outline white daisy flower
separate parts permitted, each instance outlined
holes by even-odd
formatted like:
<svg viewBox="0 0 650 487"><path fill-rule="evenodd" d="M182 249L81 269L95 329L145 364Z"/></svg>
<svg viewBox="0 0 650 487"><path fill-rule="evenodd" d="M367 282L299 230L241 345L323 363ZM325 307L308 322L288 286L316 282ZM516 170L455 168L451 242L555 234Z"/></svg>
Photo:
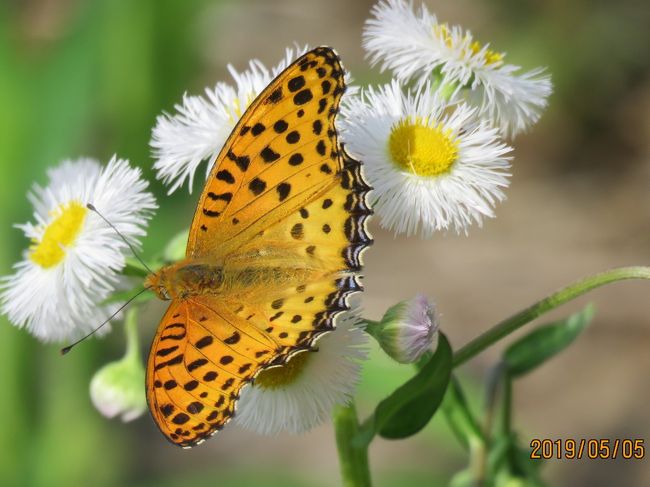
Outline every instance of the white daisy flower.
<svg viewBox="0 0 650 487"><path fill-rule="evenodd" d="M350 153L363 161L366 178L374 190L371 195L380 224L385 228L409 235L419 233L425 238L431 237L434 231L452 228L459 232L467 232L469 225L474 222L480 225L483 217L494 217L492 206L505 198L502 188L509 186L509 157L504 156L512 149L499 140L497 129L491 127L484 121L476 120L476 110L463 103L450 103L429 87L421 86L417 92L404 93L398 82L394 80L391 84L369 89L360 96L347 98L343 105L341 122L342 136Z"/></svg>
<svg viewBox="0 0 650 487"><path fill-rule="evenodd" d="M439 326L434 304L429 301L426 296L419 294L412 299L398 303L387 310L381 321L367 327L367 331L376 339L383 350L392 358L400 363L412 363L416 361L427 351L437 348Z"/></svg>
<svg viewBox="0 0 650 487"><path fill-rule="evenodd" d="M235 86L219 81L213 89L205 88L205 96L189 96L185 93L181 104L175 106L176 113L172 115L165 113L157 117L150 144L156 161L154 167L157 171L157 178L170 186L169 193L173 192L189 180L189 189L191 193L194 174L201 162L216 157L236 124L249 105L270 82L295 59L308 50L304 48L286 49L284 60L269 71L259 60L249 61L249 69L240 73L231 65L227 65ZM206 179L211 168L209 163L206 167Z"/></svg>
<svg viewBox="0 0 650 487"><path fill-rule="evenodd" d="M444 83L470 90L462 93L479 108L479 116L490 120L500 128L503 134L513 136L525 130L538 121L552 91L550 76L543 74L544 69L539 68L520 74L521 67L504 63L505 54L495 51L473 39L472 33L459 27L439 23L435 15L429 13L425 6L421 6L419 13L415 12L412 1L396 0L384 0L375 5L371 11L373 18L367 20L363 35L363 43L372 65L381 64L382 70L391 69L400 81L412 79L424 81L435 72L440 74Z"/></svg>
<svg viewBox="0 0 650 487"><path fill-rule="evenodd" d="M24 327L42 341L72 340L88 333L99 323L108 318L118 305L98 306L115 290L120 272L125 265L126 244L98 215L87 208L85 204L92 203L132 244L137 245L138 237L144 236L146 224L156 206L153 196L145 191L149 183L141 178L141 169L129 167L128 162L115 157L103 168L96 160L86 159L65 162L48 172L49 182L45 188L35 184L28 196L34 208L34 222L17 225L32 242L22 261L15 265L13 274L2 279L0 298L2 311L17 327Z"/></svg>
<svg viewBox="0 0 650 487"><path fill-rule="evenodd" d="M358 311L351 311L339 316L336 330L323 336L316 344L317 351L300 353L291 358L286 365L261 371L254 384L243 389L235 418L238 424L257 433L270 435L285 431L295 434L304 432L320 424L329 418L333 406L347 403L353 395L361 373L361 361L367 358L368 335L357 324L360 320Z"/></svg>

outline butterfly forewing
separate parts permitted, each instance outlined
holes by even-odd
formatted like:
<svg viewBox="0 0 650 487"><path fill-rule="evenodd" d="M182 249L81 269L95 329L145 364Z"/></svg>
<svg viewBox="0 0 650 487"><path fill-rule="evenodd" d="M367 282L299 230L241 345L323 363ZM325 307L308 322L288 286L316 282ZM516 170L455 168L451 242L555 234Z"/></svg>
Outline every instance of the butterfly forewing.
<svg viewBox="0 0 650 487"><path fill-rule="evenodd" d="M188 257L216 253L226 255L260 231L281 220L332 187L341 168L334 120L344 88L344 73L336 54L329 48L318 48L303 55L284 71L258 96L238 123L215 162L197 207L187 247Z"/></svg>

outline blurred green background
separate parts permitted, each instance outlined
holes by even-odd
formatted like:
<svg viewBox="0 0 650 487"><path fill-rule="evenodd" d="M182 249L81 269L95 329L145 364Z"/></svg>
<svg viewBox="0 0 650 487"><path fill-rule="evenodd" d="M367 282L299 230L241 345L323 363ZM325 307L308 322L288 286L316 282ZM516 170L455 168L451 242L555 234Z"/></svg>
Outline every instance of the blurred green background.
<svg viewBox="0 0 650 487"><path fill-rule="evenodd" d="M477 38L508 54L508 61L530 68L547 65L556 90L538 127L515 141L514 177L507 201L497 209L497 217L466 237L443 234L429 241L393 237L375 227L376 246L368 253L366 307L369 318L378 318L388 305L422 290L438 302L445 331L456 347L505 316L578 276L616 265L647 263L650 252L650 9L646 0L599 1L463 0L455 2L427 0L427 5L443 20L470 28ZM0 274L7 275L27 243L11 225L32 218L25 194L33 181L44 183L46 168L67 157L92 156L106 162L114 152L143 168L161 205L144 245L146 255L158 251L171 235L188 224L196 199L183 190L170 197L153 177L148 142L157 113L171 111L184 92L195 93L225 77L228 61L241 70L253 56L272 66L293 42L335 46L359 83L386 80L364 62L360 42L362 25L373 2L337 0L218 1L126 0L1 0L0 5L0 227L2 231ZM127 424L103 419L91 405L87 387L94 370L123 353L123 337L119 326L105 340L91 340L63 359L54 345L44 346L0 317L0 486L162 486L201 485L330 486L340 482L331 425L300 436L259 437L233 426L199 447L188 451L172 447L160 435L148 416ZM650 438L648 373L650 368L647 284L623 283L591 294L599 309L595 323L570 350L515 386L515 421L525 443L532 438ZM371 449L372 472L377 486L440 485L464 465L464 455L439 417L424 431L405 442L375 441ZM582 461L549 461L544 475L554 485L650 485L649 461ZM411 373L410 367L393 365L374 350L364 372L359 403L363 414ZM503 347L499 345L460 370L473 400L480 406L483 400L480 383ZM153 304L142 325L143 343L150 341L162 308ZM558 312L563 315L578 308L582 301Z"/></svg>

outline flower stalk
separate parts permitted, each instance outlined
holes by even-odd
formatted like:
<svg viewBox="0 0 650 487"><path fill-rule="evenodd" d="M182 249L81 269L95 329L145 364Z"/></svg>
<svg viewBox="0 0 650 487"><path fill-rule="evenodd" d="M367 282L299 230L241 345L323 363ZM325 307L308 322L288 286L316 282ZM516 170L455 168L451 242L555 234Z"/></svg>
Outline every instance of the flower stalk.
<svg viewBox="0 0 650 487"><path fill-rule="evenodd" d="M368 461L368 444L364 443L360 444L354 441L355 436L359 433L359 426L356 409L354 402L351 402L347 405L340 405L335 407L333 413L333 420L342 478L342 485L346 487L369 487L371 483Z"/></svg>
<svg viewBox="0 0 650 487"><path fill-rule="evenodd" d="M138 323L138 306L134 306L126 312L126 318L124 323L127 348L123 359L126 361L132 362L139 366L141 362Z"/></svg>
<svg viewBox="0 0 650 487"><path fill-rule="evenodd" d="M145 377L145 372L140 355L137 318L138 310L137 306L133 306L126 312L125 331L127 346L124 356L119 360L108 364L97 371L90 384L90 395L94 405L103 415L109 418L120 416L123 422L130 421L140 416L145 412L147 405L143 385Z"/></svg>
<svg viewBox="0 0 650 487"><path fill-rule="evenodd" d="M650 279L650 267L638 266L617 268L587 277L565 287L497 324L461 348L455 353L453 361L454 367L460 366L502 338L506 336L545 313L598 287L617 281L631 279Z"/></svg>

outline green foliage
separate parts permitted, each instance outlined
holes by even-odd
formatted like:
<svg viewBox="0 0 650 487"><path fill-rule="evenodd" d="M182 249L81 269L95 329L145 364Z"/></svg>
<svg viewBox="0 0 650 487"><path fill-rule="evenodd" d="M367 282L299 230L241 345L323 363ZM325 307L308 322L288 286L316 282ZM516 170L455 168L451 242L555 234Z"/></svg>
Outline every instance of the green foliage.
<svg viewBox="0 0 650 487"><path fill-rule="evenodd" d="M594 309L593 305L588 305L583 310L556 322L538 328L512 344L506 349L503 358L512 377L519 377L534 369L569 346L588 325L594 316Z"/></svg>
<svg viewBox="0 0 650 487"><path fill-rule="evenodd" d="M469 449L473 442L484 442L484 434L479 425L470 408L459 381L455 375L452 375L441 407L446 419L447 423L465 449Z"/></svg>
<svg viewBox="0 0 650 487"><path fill-rule="evenodd" d="M371 420L362 432L363 438L367 443L376 433L386 438L395 439L405 438L418 432L427 424L437 410L442 401L450 379L452 354L450 346L445 336L441 334L436 352L414 377L398 388L388 397L379 403Z"/></svg>
<svg viewBox="0 0 650 487"><path fill-rule="evenodd" d="M0 195L0 226L7 232L0 255L4 275L28 243L10 225L30 217L24 193L33 181L44 182L45 169L65 157L91 155L106 161L114 151L142 167L150 180L152 173L147 140L156 115L171 108L184 91L199 92L205 67L199 57L212 58L215 52L238 49L238 44L203 48L205 32L196 25L212 21L220 2L151 0L137 2L96 0L89 2L4 2L0 7L0 117L0 162L7 182ZM270 467L268 458L251 470L249 460L233 462L237 449L222 457L233 465L232 469L199 467L204 452L179 452L178 461L167 462L174 454L153 441L144 426L108 422L92 409L86 390L93 371L115 354L110 345L121 341L120 333L104 342L90 341L62 360L56 346L46 347L1 319L1 339L3 399L0 404L0 484L5 485L84 485L92 477L94 485L126 485L131 477L144 486L170 486L215 483L243 485L329 485L317 475L304 476ZM537 37L546 43L559 96L571 101L562 111L562 126L585 131L568 154L585 154L591 169L593 154L610 152L577 150L587 141L597 141L592 132L619 133L612 125L628 118L609 116L616 111L615 100L628 100L630 90L620 88L621 83L643 78L639 60L647 59L633 48L649 49L642 16L634 9L603 2L595 11L589 3L543 9L527 15L540 31L556 33ZM378 433L389 438L409 437L426 424L439 406L461 442L474 457L487 456L487 479L500 487L538 486L539 461L530 461L528 449L519 445L515 435L503 430L487 436L455 377L449 382L451 352L443 336L437 353L420 372L378 405L374 424L365 428L367 443ZM565 320L541 327L510 346L503 357L513 375L519 378L566 348L586 328L594 312L589 308ZM192 206L186 194L167 197L158 182L151 185L167 218L154 221L144 248L151 254L185 221ZM522 2L501 2L512 25L527 25L521 16ZM473 463L453 479L452 485L476 485L477 466ZM580 19L587 28L567 29L551 15ZM431 476L411 480L406 474L399 477L399 485L432 485ZM603 47L611 48L611 38L618 41L608 60L616 69L602 69ZM576 97L575 85L583 79L596 80L597 90L584 90ZM141 279L148 272L133 261L128 274ZM168 247L164 257L173 260L184 245L179 235L175 251ZM383 370L376 371L367 382L386 386ZM133 295L133 290L114 296L121 300ZM580 42L566 42L571 36L580 35ZM573 157L563 162L575 170ZM531 42L519 42L520 49L527 49ZM521 36L531 40L528 27ZM606 105L592 101L611 100ZM395 367L395 375L406 369ZM631 23L640 28L623 28Z"/></svg>
<svg viewBox="0 0 650 487"><path fill-rule="evenodd" d="M179 232L171 239L167 245L164 250L163 257L165 261L170 262L174 262L183 259L185 255L189 232L189 229L186 229Z"/></svg>
<svg viewBox="0 0 650 487"><path fill-rule="evenodd" d="M594 307L589 305L582 310L566 318L540 327L511 344L504 353L502 362L497 365L486 382L487 398L481 421L475 418L464 395L459 381L453 375L442 406L445 418L458 439L468 452L469 458L468 466L451 478L450 485L456 487L483 485L493 487L545 487L540 475L541 461L530 459L530 449L520 444L517 434L512 431L511 420L513 379L524 375L568 347L588 325L594 316Z"/></svg>

